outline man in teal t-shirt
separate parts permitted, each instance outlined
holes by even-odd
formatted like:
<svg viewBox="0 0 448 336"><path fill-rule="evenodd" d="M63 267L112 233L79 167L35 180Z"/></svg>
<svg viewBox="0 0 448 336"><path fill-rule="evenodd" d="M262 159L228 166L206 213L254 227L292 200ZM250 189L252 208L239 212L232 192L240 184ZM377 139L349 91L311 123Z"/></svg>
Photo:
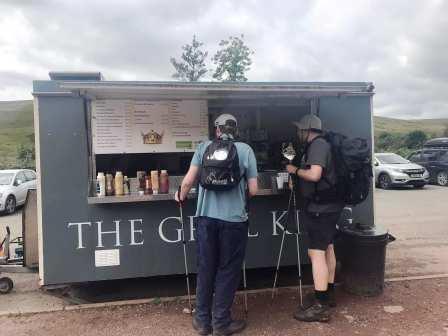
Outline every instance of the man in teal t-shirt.
<svg viewBox="0 0 448 336"><path fill-rule="evenodd" d="M257 169L255 156L251 147L244 143L234 141L238 155L240 171L242 178L238 185L229 190L221 191L209 190L199 186L196 216L196 232L198 267L196 297L196 311L193 321L193 326L200 335L208 335L213 331L213 335L229 335L242 331L246 325L245 321L238 321L232 320L230 311L240 280L241 269L245 254L248 233L247 214L246 210L247 194L251 197L257 193ZM191 188L195 183L199 175L204 154L211 141L207 141L199 145L192 159L190 168L182 182L180 195L176 194L176 199L183 201ZM232 115L224 114L215 120L216 137L223 140L233 140L237 132L237 121Z"/></svg>

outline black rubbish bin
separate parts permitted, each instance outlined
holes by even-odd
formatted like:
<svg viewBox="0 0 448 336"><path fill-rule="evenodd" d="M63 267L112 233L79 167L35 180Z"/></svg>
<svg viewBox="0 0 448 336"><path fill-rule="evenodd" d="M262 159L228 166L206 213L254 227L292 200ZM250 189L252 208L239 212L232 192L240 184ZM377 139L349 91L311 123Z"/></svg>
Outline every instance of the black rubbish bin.
<svg viewBox="0 0 448 336"><path fill-rule="evenodd" d="M340 256L342 267L342 274L345 290L350 293L363 296L375 296L379 295L383 292L384 284L386 249L388 243L396 239L383 228L358 223L345 226L339 228L338 250L340 251Z"/></svg>

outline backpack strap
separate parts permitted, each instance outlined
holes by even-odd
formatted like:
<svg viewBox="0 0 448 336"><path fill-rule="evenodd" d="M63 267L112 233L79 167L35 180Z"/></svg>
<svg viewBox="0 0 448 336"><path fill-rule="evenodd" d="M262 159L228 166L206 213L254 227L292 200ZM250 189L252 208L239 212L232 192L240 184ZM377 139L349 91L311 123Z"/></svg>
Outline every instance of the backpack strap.
<svg viewBox="0 0 448 336"><path fill-rule="evenodd" d="M315 141L319 139L323 139L323 140L327 141L323 135L319 135L313 139L312 140L311 142L307 143L304 149L304 152L305 162L308 158L308 151L311 146Z"/></svg>
<svg viewBox="0 0 448 336"><path fill-rule="evenodd" d="M306 162L308 159L308 151L313 142L314 143L317 139L322 139L327 142L328 142L323 135L320 135L316 137L309 143L308 142L307 146L305 147L304 156ZM323 179L327 184L331 186L332 185L327 178L324 173L325 173L325 168L323 168L323 170L321 180ZM314 183L316 184L320 182L320 181L316 182Z"/></svg>
<svg viewBox="0 0 448 336"><path fill-rule="evenodd" d="M309 199L308 206L311 202L323 204L324 203L330 203L337 200L337 195L336 184L331 183L325 173L326 169L323 167L321 179L314 183L314 192L313 196ZM327 139L323 135L319 135L312 140L305 148L305 159L307 162L308 156L308 151L310 147L313 142L320 138L327 142ZM328 185L327 189L319 191L317 186L323 181ZM332 157L333 165L334 163L334 158ZM324 192L327 195L323 195Z"/></svg>

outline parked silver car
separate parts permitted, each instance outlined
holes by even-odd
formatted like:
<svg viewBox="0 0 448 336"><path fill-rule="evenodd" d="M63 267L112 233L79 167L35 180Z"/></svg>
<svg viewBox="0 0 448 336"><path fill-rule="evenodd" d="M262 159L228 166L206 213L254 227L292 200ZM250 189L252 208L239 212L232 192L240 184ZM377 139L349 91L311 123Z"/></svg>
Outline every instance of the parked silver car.
<svg viewBox="0 0 448 336"><path fill-rule="evenodd" d="M36 173L31 170L21 169L19 170L0 170L0 212L4 212L10 214L14 212L17 206L23 205L25 203L28 190L36 188Z"/></svg>
<svg viewBox="0 0 448 336"><path fill-rule="evenodd" d="M376 185L384 189L387 189L392 186L396 186L411 185L417 188L423 188L429 181L429 173L425 168L417 164L413 163L394 153L379 153L375 155L374 163L375 167L375 179Z"/></svg>

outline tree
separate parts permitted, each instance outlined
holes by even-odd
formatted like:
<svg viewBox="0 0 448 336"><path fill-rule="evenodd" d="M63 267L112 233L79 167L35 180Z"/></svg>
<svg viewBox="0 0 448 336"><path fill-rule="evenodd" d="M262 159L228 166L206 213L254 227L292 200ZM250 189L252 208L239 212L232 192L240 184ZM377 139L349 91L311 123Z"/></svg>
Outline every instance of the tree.
<svg viewBox="0 0 448 336"><path fill-rule="evenodd" d="M375 151L378 152L385 152L394 151L402 145L403 140L401 134L392 133L386 132L382 132L378 137L375 142Z"/></svg>
<svg viewBox="0 0 448 336"><path fill-rule="evenodd" d="M426 133L420 130L416 130L407 134L405 138L405 146L410 149L414 149L421 148L426 141L427 141L427 137Z"/></svg>
<svg viewBox="0 0 448 336"><path fill-rule="evenodd" d="M22 144L21 143L17 150L17 166L20 168L27 168L34 169L35 165L35 153L34 146L26 146Z"/></svg>
<svg viewBox="0 0 448 336"><path fill-rule="evenodd" d="M177 61L174 57L171 57L170 61L176 71L172 76L174 78L185 81L195 82L200 80L207 72L205 61L209 52L201 50L203 43L199 42L194 34L191 45L189 44L182 46L183 52L181 57L181 61Z"/></svg>
<svg viewBox="0 0 448 336"><path fill-rule="evenodd" d="M444 137L448 137L448 124L446 124L443 131L442 136Z"/></svg>
<svg viewBox="0 0 448 336"><path fill-rule="evenodd" d="M252 65L251 55L255 54L244 43L244 34L239 37L230 36L228 40L222 40L218 45L222 48L214 55L213 60L217 67L213 75L213 78L224 81L247 81L245 74L250 68L251 63Z"/></svg>

